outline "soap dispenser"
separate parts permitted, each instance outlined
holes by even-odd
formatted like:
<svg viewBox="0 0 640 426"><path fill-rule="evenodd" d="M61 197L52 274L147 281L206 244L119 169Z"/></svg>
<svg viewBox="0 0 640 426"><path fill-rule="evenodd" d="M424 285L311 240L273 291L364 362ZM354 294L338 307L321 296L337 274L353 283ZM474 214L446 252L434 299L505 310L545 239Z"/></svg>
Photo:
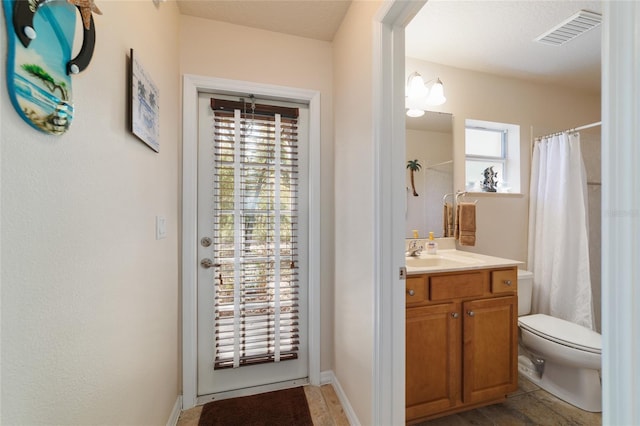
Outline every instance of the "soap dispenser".
<svg viewBox="0 0 640 426"><path fill-rule="evenodd" d="M427 254L437 254L437 250L438 246L434 239L433 232L429 232L429 240L427 243Z"/></svg>

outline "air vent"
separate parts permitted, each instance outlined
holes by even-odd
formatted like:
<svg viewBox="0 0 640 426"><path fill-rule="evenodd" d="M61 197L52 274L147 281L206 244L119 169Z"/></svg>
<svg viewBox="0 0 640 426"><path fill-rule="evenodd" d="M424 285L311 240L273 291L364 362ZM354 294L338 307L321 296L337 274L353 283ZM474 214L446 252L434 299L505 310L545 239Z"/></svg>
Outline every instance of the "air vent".
<svg viewBox="0 0 640 426"><path fill-rule="evenodd" d="M541 35L533 40L541 43L558 46L562 45L595 27L601 24L602 16L599 14L591 11L581 10L557 26Z"/></svg>

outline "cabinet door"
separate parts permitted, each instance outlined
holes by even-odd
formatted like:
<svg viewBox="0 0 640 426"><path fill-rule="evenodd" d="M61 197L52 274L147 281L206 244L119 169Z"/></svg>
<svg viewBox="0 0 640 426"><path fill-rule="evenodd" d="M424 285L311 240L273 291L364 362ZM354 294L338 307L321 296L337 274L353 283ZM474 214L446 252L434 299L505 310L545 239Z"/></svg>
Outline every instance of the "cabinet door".
<svg viewBox="0 0 640 426"><path fill-rule="evenodd" d="M419 275L417 276L410 276L406 278L406 305L409 306L416 304L424 303L428 298L427 293L427 280L425 275Z"/></svg>
<svg viewBox="0 0 640 426"><path fill-rule="evenodd" d="M464 377L463 394L463 402L468 403L490 400L503 397L508 393L517 390L517 298L513 296L471 301L463 303L463 373Z"/></svg>
<svg viewBox="0 0 640 426"><path fill-rule="evenodd" d="M436 305L406 309L406 419L410 420L422 417L445 410L456 405L460 398L460 369L461 327L462 317L459 303L447 303Z"/></svg>

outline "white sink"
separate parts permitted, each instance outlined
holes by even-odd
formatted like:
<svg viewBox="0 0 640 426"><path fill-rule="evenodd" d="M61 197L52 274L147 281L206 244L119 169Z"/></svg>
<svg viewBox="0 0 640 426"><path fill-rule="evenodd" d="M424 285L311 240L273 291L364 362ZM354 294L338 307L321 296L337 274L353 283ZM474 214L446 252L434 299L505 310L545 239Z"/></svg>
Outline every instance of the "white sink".
<svg viewBox="0 0 640 426"><path fill-rule="evenodd" d="M516 266L522 264L522 262L514 260L484 255L471 252L463 251L452 249L444 249L433 255L427 254L423 252L417 257L405 257L405 264L407 269L407 273L411 275L426 273L469 270L489 268L496 268Z"/></svg>
<svg viewBox="0 0 640 426"><path fill-rule="evenodd" d="M443 255L422 255L419 257L406 257L406 266L412 268L451 268L466 267L474 265L479 265L483 263L481 260L470 257L451 255L441 256Z"/></svg>

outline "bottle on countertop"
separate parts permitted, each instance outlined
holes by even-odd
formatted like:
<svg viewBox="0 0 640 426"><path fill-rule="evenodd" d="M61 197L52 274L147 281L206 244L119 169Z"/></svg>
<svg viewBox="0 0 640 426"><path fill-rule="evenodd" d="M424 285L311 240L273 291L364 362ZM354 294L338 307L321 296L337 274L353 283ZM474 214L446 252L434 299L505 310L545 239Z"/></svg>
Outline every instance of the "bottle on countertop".
<svg viewBox="0 0 640 426"><path fill-rule="evenodd" d="M438 245L434 240L433 232L429 232L429 240L427 243L427 254L437 254L437 251Z"/></svg>

